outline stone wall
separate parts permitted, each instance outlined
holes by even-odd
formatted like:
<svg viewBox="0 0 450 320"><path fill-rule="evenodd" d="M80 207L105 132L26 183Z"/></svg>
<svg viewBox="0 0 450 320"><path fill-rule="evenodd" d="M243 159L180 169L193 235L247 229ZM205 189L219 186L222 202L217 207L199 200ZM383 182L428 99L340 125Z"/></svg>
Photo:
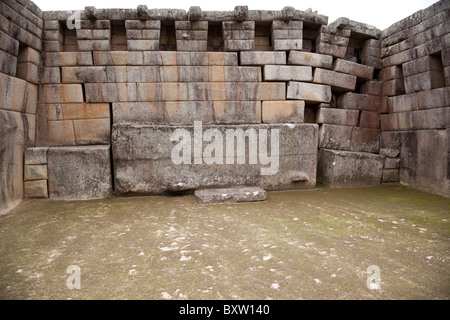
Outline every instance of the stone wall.
<svg viewBox="0 0 450 320"><path fill-rule="evenodd" d="M40 68L40 57L43 22L41 10L31 2L27 0L5 0L0 3L0 212L5 211L23 199L24 189L24 149L35 145L35 134L36 124L35 117L37 105Z"/></svg>
<svg viewBox="0 0 450 320"><path fill-rule="evenodd" d="M150 194L210 187L257 185L270 190L315 187L317 182L333 187L358 187L397 181L449 197L448 141L449 133L449 54L448 21L450 1L442 0L381 32L374 27L342 17L329 24L326 16L286 7L279 11L248 10L247 6L238 6L232 11L203 11L198 7L182 10L149 9L145 6L125 10L88 7L81 11L41 11L28 0L1 2L1 28L0 119L3 131L0 151L2 186L0 207L6 208L13 199L22 199L25 178L25 197L41 197L86 199L126 193ZM280 133L279 169L274 175L261 175L262 163L248 164L252 139L244 140L246 156L238 162L226 158L226 150L203 143L200 153L214 156L206 160L193 153L183 165L174 164L171 155L174 145L171 136L178 128L194 134L194 123L202 123L203 132L224 140L228 131L275 132ZM266 142L270 145L275 136L269 135ZM224 155L223 161L216 158L216 152ZM195 141L191 141L190 150L196 149ZM242 146L234 145L233 154Z"/></svg>
<svg viewBox="0 0 450 320"><path fill-rule="evenodd" d="M383 82L382 93L381 126L382 130L381 141L382 146L400 151L400 182L415 188L446 196L450 195L450 71L450 1L441 1L425 9L417 12L411 16L393 25L382 32L381 46L382 69L379 76Z"/></svg>

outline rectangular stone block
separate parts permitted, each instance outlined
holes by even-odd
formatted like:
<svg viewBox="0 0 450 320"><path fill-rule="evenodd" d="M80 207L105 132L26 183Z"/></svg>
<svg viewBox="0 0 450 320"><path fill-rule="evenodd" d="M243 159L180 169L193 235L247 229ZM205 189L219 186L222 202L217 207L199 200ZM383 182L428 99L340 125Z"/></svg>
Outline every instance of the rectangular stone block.
<svg viewBox="0 0 450 320"><path fill-rule="evenodd" d="M61 83L60 67L46 67L42 69L41 78L41 83L44 84L54 84Z"/></svg>
<svg viewBox="0 0 450 320"><path fill-rule="evenodd" d="M33 147L25 149L24 158L24 164L26 165L30 165L37 164L35 165L46 164L47 162L47 153L48 147Z"/></svg>
<svg viewBox="0 0 450 320"><path fill-rule="evenodd" d="M110 40L78 40L77 42L79 51L110 51L111 49L111 44Z"/></svg>
<svg viewBox="0 0 450 320"><path fill-rule="evenodd" d="M157 40L139 39L141 40L127 40L127 49L131 51L155 51L159 50L159 39Z"/></svg>
<svg viewBox="0 0 450 320"><path fill-rule="evenodd" d="M92 52L43 52L42 57L43 67L51 67L72 66L89 66L93 65Z"/></svg>
<svg viewBox="0 0 450 320"><path fill-rule="evenodd" d="M48 142L50 146L64 146L75 145L75 138L73 124L73 120L65 120L61 121L47 121L47 126Z"/></svg>
<svg viewBox="0 0 450 320"><path fill-rule="evenodd" d="M417 94L415 93L411 93L413 94L400 95L388 98L388 108L389 112L402 112L413 111L418 110L418 105Z"/></svg>
<svg viewBox="0 0 450 320"><path fill-rule="evenodd" d="M221 124L256 124L261 123L261 101L213 101L214 123Z"/></svg>
<svg viewBox="0 0 450 320"><path fill-rule="evenodd" d="M138 101L138 97L137 92L136 83L86 83L85 86L86 102L91 103L113 102L117 102Z"/></svg>
<svg viewBox="0 0 450 320"><path fill-rule="evenodd" d="M25 181L38 180L47 179L47 165L45 164L33 164L31 165L25 165L24 170L24 179Z"/></svg>
<svg viewBox="0 0 450 320"><path fill-rule="evenodd" d="M417 74L429 71L435 71L442 72L443 67L441 58L438 56L434 56L428 55L421 58L406 62L402 66L403 76L406 77Z"/></svg>
<svg viewBox="0 0 450 320"><path fill-rule="evenodd" d="M382 181L383 183L392 182L399 182L399 170L397 169L385 169L383 170Z"/></svg>
<svg viewBox="0 0 450 320"><path fill-rule="evenodd" d="M327 85L331 86L332 90L337 92L354 91L356 86L357 77L355 76L337 72L320 68L316 68L314 72L314 77L313 82Z"/></svg>
<svg viewBox="0 0 450 320"><path fill-rule="evenodd" d="M378 155L368 153L358 152L338 151L334 150L320 149L318 163L317 181L332 188L376 186L381 184L383 172L383 157Z"/></svg>
<svg viewBox="0 0 450 320"><path fill-rule="evenodd" d="M444 129L450 126L450 108L447 107L443 108L437 108L425 110L416 111L411 113L412 123L413 128L417 130L424 129Z"/></svg>
<svg viewBox="0 0 450 320"><path fill-rule="evenodd" d="M92 119L74 120L74 128L75 140L77 145L110 144L110 135L111 129L110 118L105 119Z"/></svg>
<svg viewBox="0 0 450 320"><path fill-rule="evenodd" d="M307 52L297 51L290 51L289 56L288 64L298 65L302 65L328 69L332 69L333 59L331 55L320 54Z"/></svg>
<svg viewBox="0 0 450 320"><path fill-rule="evenodd" d="M159 20L126 20L125 23L125 27L127 30L132 29L140 29L159 30L161 27L161 21Z"/></svg>
<svg viewBox="0 0 450 320"><path fill-rule="evenodd" d="M234 203L249 202L262 201L266 200L266 191L260 188L254 187L244 187L242 188L230 188L208 189L204 189L196 190L194 194L194 200L198 203L202 204L225 203Z"/></svg>
<svg viewBox="0 0 450 320"><path fill-rule="evenodd" d="M323 124L330 124L350 126L355 126L358 124L359 110L350 110L330 108L319 108L316 115L316 123Z"/></svg>
<svg viewBox="0 0 450 320"><path fill-rule="evenodd" d="M417 100L417 105L418 109L428 109L435 108L446 107L450 106L450 87L444 87L446 88L441 88L428 91L423 91L416 94Z"/></svg>
<svg viewBox="0 0 450 320"><path fill-rule="evenodd" d="M218 141L223 140L225 144L216 148L212 156L210 144L205 136L201 146L197 143L194 151L194 126L184 126L180 128L169 126L139 125L113 125L113 150L116 192L129 193L153 194L209 188L237 187L251 185L271 190L308 188L315 187L317 147L317 124L260 125L221 125L196 127L196 134L214 135ZM270 148L275 162L278 158L278 171L275 163L270 170L270 161L263 165L258 159L254 161L250 146L255 143L254 136L263 135L261 147L267 138L268 147L272 144L271 140L276 134L278 129L279 145ZM180 152L180 141L174 133L176 129L185 129L176 133L183 134L185 145L186 158L180 162L177 156L177 147ZM239 135L241 129L243 137L246 133L253 142L239 142L235 135ZM130 143L133 147L133 152L129 152ZM248 158L251 153L251 164Z"/></svg>
<svg viewBox="0 0 450 320"><path fill-rule="evenodd" d="M360 93L365 94L380 96L381 95L382 87L382 82L375 80L370 80L361 84L360 89Z"/></svg>
<svg viewBox="0 0 450 320"><path fill-rule="evenodd" d="M82 200L104 198L111 196L112 192L112 178L110 160L110 146L78 146L76 147L51 147L48 151L48 181L50 198L54 199L75 200Z"/></svg>
<svg viewBox="0 0 450 320"><path fill-rule="evenodd" d="M273 42L273 50L277 51L288 50L302 50L303 46L303 44L302 39L274 39Z"/></svg>
<svg viewBox="0 0 450 320"><path fill-rule="evenodd" d="M317 103L323 102L327 103L331 101L332 96L331 91L331 87L326 85L314 84L298 82L291 81L288 83L287 94L287 99L294 99L303 100L307 102Z"/></svg>
<svg viewBox="0 0 450 320"><path fill-rule="evenodd" d="M188 89L188 83L176 82L169 83L137 83L137 95L138 99L135 101L176 101L189 100ZM125 102L128 100L119 100ZM127 101L133 101L132 99Z"/></svg>
<svg viewBox="0 0 450 320"><path fill-rule="evenodd" d="M238 65L237 58L237 53L235 52L208 52L207 55L208 62L207 64L211 66L216 66L231 65L236 66Z"/></svg>
<svg viewBox="0 0 450 320"><path fill-rule="evenodd" d="M64 103L83 102L83 95L82 88L81 84L50 84L48 85L43 85L42 98L44 103Z"/></svg>
<svg viewBox="0 0 450 320"><path fill-rule="evenodd" d="M255 49L255 45L254 40L224 40L224 50L227 51L252 51Z"/></svg>
<svg viewBox="0 0 450 320"><path fill-rule="evenodd" d="M350 147L350 151L362 152L377 153L379 152L379 147L380 131L377 129L371 128L353 127L352 130L351 142Z"/></svg>
<svg viewBox="0 0 450 320"><path fill-rule="evenodd" d="M165 102L124 102L122 103L113 103L112 106L113 117L114 123L121 123L164 124L165 122Z"/></svg>
<svg viewBox="0 0 450 320"><path fill-rule="evenodd" d="M405 92L410 93L435 89L440 88L445 86L445 80L443 72L432 71L425 72L406 77L404 79Z"/></svg>
<svg viewBox="0 0 450 320"><path fill-rule="evenodd" d="M319 148L341 150L350 150L351 139L352 131L352 127L348 126L328 124L322 124L319 130Z"/></svg>
<svg viewBox="0 0 450 320"><path fill-rule="evenodd" d="M24 198L32 199L35 198L48 198L48 193L47 180L35 180L33 181L25 181L24 184Z"/></svg>
<svg viewBox="0 0 450 320"><path fill-rule="evenodd" d="M206 52L207 50L207 41L205 40L177 40L176 43L178 52L179 51L187 51L202 52Z"/></svg>
<svg viewBox="0 0 450 320"><path fill-rule="evenodd" d="M25 111L26 107L26 100L27 82L21 79L1 73L0 74L0 109L20 112ZM13 92L15 94L9 94Z"/></svg>
<svg viewBox="0 0 450 320"><path fill-rule="evenodd" d="M304 81L308 82L312 81L312 68L309 66L300 66L278 65L264 65L264 81Z"/></svg>
<svg viewBox="0 0 450 320"><path fill-rule="evenodd" d="M190 125L194 123L194 121L201 121L205 124L214 124L214 116L213 101L173 101L171 102L165 102L165 123L172 125Z"/></svg>
<svg viewBox="0 0 450 320"><path fill-rule="evenodd" d="M17 63L16 76L27 81L36 84L40 83L39 82L39 66L28 62L20 62L22 63Z"/></svg>
<svg viewBox="0 0 450 320"><path fill-rule="evenodd" d="M106 66L106 76L108 82L121 83L157 82L161 82L161 74L159 66Z"/></svg>
<svg viewBox="0 0 450 320"><path fill-rule="evenodd" d="M392 96L401 95L405 93L404 79L394 79L392 80L384 81L382 84L382 96Z"/></svg>
<svg viewBox="0 0 450 320"><path fill-rule="evenodd" d="M346 56L347 48L346 46L339 46L321 42L317 44L316 45L316 52L322 54L326 55L330 55L337 58L343 58Z"/></svg>
<svg viewBox="0 0 450 320"><path fill-rule="evenodd" d="M240 59L241 65L282 65L286 64L286 52L281 52L259 51L253 51L249 52L240 52Z"/></svg>
<svg viewBox="0 0 450 320"><path fill-rule="evenodd" d="M112 51L110 52L93 52L93 59L94 65L101 66L105 65L108 66L128 66L126 65L135 66L139 66L144 64L144 57L143 52L129 51ZM146 65L150 65L150 61L147 61ZM158 54L159 59L162 57ZM153 54L157 54L156 52ZM151 54L153 53L149 53L147 54Z"/></svg>
<svg viewBox="0 0 450 320"><path fill-rule="evenodd" d="M102 66L91 66L89 67L65 67L61 68L62 80L63 83L93 83L91 82L98 83L107 82L106 68Z"/></svg>
<svg viewBox="0 0 450 320"><path fill-rule="evenodd" d="M260 67L221 66L214 66L207 68L207 69L210 81L224 82L258 82L262 81L262 73ZM200 67L193 67L192 66L193 70L198 70L192 73L200 73ZM201 80L192 80L195 81L203 81ZM209 81L209 80L202 80L205 81Z"/></svg>
<svg viewBox="0 0 450 320"><path fill-rule="evenodd" d="M361 111L359 122L359 127L366 128L379 128L380 126L380 118L379 113L375 112L365 111Z"/></svg>
<svg viewBox="0 0 450 320"><path fill-rule="evenodd" d="M262 123L304 123L304 113L305 105L304 101L263 101L262 106Z"/></svg>
<svg viewBox="0 0 450 320"><path fill-rule="evenodd" d="M358 79L365 80L371 80L373 77L374 68L369 66L367 66L353 62L341 59L337 59L334 63L333 68L334 71L350 74L358 77Z"/></svg>
<svg viewBox="0 0 450 320"><path fill-rule="evenodd" d="M341 108L355 110L362 110L375 112L379 112L380 108L381 100L380 102L380 97L362 94L353 93L349 92L343 95L338 97L337 102L338 107Z"/></svg>
<svg viewBox="0 0 450 320"><path fill-rule="evenodd" d="M396 79L401 79L403 78L403 74L402 67L400 66L389 66L391 67L383 68L380 72L380 81L386 81Z"/></svg>

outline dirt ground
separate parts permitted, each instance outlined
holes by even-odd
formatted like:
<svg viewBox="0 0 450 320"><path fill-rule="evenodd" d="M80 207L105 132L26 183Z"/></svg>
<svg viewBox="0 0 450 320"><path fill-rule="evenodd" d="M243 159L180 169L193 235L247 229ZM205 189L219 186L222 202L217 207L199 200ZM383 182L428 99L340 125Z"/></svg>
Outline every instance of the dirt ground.
<svg viewBox="0 0 450 320"><path fill-rule="evenodd" d="M27 200L0 219L0 299L291 299L450 299L450 199L396 185L388 185L374 188L336 189L321 187L311 190L280 192L269 192L266 201L257 203L202 205L194 203L192 195L139 197L115 197L101 200L77 201ZM366 271L372 266L379 269L379 277ZM379 289L368 289L370 284L379 285Z"/></svg>

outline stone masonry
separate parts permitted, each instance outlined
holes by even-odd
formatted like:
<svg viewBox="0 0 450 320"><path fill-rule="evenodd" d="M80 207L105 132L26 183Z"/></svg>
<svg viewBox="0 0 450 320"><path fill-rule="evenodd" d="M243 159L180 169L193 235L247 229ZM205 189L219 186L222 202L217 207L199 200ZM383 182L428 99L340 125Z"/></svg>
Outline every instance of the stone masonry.
<svg viewBox="0 0 450 320"><path fill-rule="evenodd" d="M450 197L450 1L442 0L381 31L372 26L345 18L328 23L328 17L288 6L279 11L249 10L247 6L237 6L231 11L204 11L199 7L182 10L150 9L143 4L134 9L99 9L89 6L80 11L42 11L30 0L2 0L0 4L0 212L9 209L23 198L88 199L124 194L156 194L207 188L258 187L268 190L314 188L319 183L332 187L360 187L395 182ZM200 151L193 140L186 150L195 150L183 164L175 164L171 157L174 146L171 136L177 129L195 135L194 123L203 125L203 144ZM271 175L260 174L267 162L250 163L250 150L254 145L250 132L273 133L257 145L259 151L268 143L268 155L277 156L277 171ZM228 159L225 147L216 146L230 132L246 132L248 136L227 151L245 151L244 158ZM276 140L280 149L269 147Z"/></svg>

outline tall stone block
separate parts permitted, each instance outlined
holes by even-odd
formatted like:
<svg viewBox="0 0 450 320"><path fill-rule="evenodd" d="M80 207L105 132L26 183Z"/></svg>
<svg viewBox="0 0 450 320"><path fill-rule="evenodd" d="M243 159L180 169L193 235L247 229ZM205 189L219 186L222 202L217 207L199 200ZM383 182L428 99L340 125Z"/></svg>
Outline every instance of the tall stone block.
<svg viewBox="0 0 450 320"><path fill-rule="evenodd" d="M77 200L82 200L102 198L108 197L112 195L112 180L110 160L110 146L84 146L82 147L51 147L48 151L48 174L49 192L50 198L56 199Z"/></svg>

